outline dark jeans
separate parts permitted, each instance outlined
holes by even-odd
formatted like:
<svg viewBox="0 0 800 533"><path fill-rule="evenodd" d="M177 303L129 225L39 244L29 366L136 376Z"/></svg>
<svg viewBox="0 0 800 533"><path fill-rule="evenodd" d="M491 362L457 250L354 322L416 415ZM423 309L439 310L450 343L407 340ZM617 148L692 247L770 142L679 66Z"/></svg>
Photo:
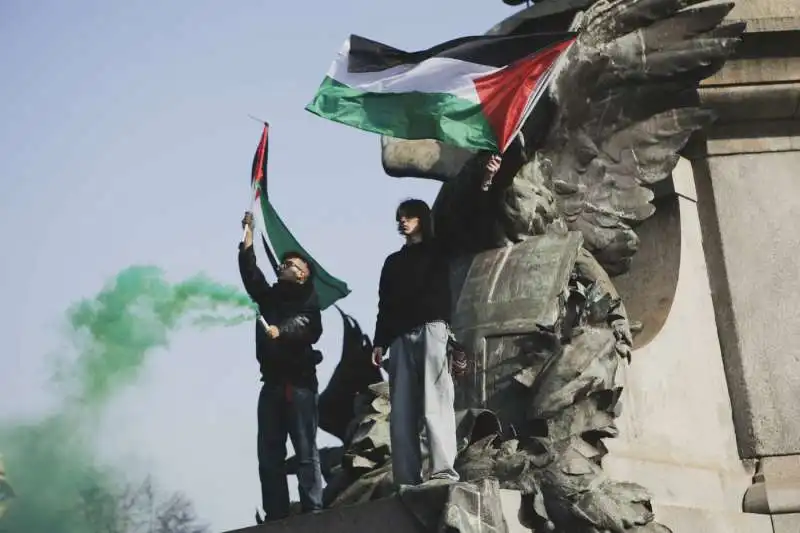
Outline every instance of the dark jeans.
<svg viewBox="0 0 800 533"><path fill-rule="evenodd" d="M287 436L291 439L299 465L297 474L302 512L308 512L322 509L322 480L318 450L316 444L317 420L317 393L311 389L264 383L260 393L258 407L258 438L257 445L263 507L267 520L276 520L289 516L289 496L286 469L286 444Z"/></svg>

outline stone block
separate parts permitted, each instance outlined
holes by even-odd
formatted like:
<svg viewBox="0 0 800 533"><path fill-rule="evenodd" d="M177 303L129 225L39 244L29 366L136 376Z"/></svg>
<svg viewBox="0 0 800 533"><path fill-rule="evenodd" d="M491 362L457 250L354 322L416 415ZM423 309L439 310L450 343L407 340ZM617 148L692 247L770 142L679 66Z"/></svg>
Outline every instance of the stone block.
<svg viewBox="0 0 800 533"><path fill-rule="evenodd" d="M705 148L705 156L731 156L745 154L788 152L797 152L800 148L800 121L779 120L774 121L743 123L719 125L710 130Z"/></svg>
<svg viewBox="0 0 800 533"><path fill-rule="evenodd" d="M759 90L763 91L764 87L755 86L751 87L742 85L750 83L762 83L771 86L800 81L800 49L797 56L766 58L735 58L726 63L725 67L713 76L703 81L701 85L701 94L705 93L708 88L731 87L746 91L751 90Z"/></svg>
<svg viewBox="0 0 800 533"><path fill-rule="evenodd" d="M796 18L800 19L800 4L795 0L747 0L745 1L738 1L730 15L730 19L756 20L765 19L788 18Z"/></svg>
<svg viewBox="0 0 800 533"><path fill-rule="evenodd" d="M674 533L701 531L718 532L771 532L771 524L767 517L742 514L742 498L754 472L754 461L741 461L736 445L732 411L718 337L699 220L693 174L690 164L683 159L673 173L678 213L660 221L656 218L647 221L636 230L642 238L641 250L646 254L633 260L653 263L636 265L638 269L659 271L665 263L677 271L677 281L664 325L645 344L634 351L631 364L626 373L622 415L619 421L620 437L606 441L611 452L603 461L605 471L615 479L633 481L646 487L653 494L657 520L673 528ZM672 244L661 249L670 256L646 253L661 241L671 242L675 230L679 236L677 250ZM619 289L626 298L627 282L622 282ZM648 224L657 223L658 231L649 231ZM657 307L661 304L654 299L649 305Z"/></svg>
<svg viewBox="0 0 800 533"><path fill-rule="evenodd" d="M654 510L659 521L670 528L673 533L773 533L773 523L769 516L736 512L729 512L703 509L695 507L684 507L655 505ZM796 529L791 532L796 533L800 530Z"/></svg>
<svg viewBox="0 0 800 533"><path fill-rule="evenodd" d="M370 532L391 533L424 533L419 523L397 498L388 498L363 504L326 510L319 513L294 516L288 519L231 531L226 533L318 533L324 531L328 533L365 533Z"/></svg>
<svg viewBox="0 0 800 533"><path fill-rule="evenodd" d="M721 357L696 204L682 195L678 199L680 216L673 219L673 223L679 225L680 247L674 253L679 258L677 283L668 316L662 328L649 343L634 351L631 365L627 371L622 415L619 421L620 438L608 440L609 448L627 458L726 471L742 469L735 443L730 401ZM644 228L649 221L644 223L642 233L657 242L660 234L647 232ZM691 167L682 163L677 171L691 174ZM637 264L638 269L650 270L647 264ZM698 442L698 435L703 435L702 446ZM658 306L659 301L652 301L649 305ZM654 256L660 263L666 259ZM642 242L642 247L647 248L650 244Z"/></svg>
<svg viewBox="0 0 800 533"><path fill-rule="evenodd" d="M772 517L773 529L773 533L795 533L800 532L800 513L792 514L777 515Z"/></svg>
<svg viewBox="0 0 800 533"><path fill-rule="evenodd" d="M633 481L647 488L654 495L654 504L728 512L740 512L742 497L751 482L744 468L727 470L684 464L679 461L667 462L650 459L643 452L641 460L630 456L630 451L621 452L616 451L604 459L603 466L606 472L615 479Z"/></svg>
<svg viewBox="0 0 800 533"><path fill-rule="evenodd" d="M744 458L800 454L800 416L797 399L800 394L800 367L798 363L800 310L794 301L800 289L798 249L800 245L800 234L794 231L800 212L800 182L797 178L800 165L800 152L749 154L709 158L707 183L697 185L701 201L710 212L705 216L707 236L706 251L717 313L717 322L734 413L739 450Z"/></svg>
<svg viewBox="0 0 800 533"><path fill-rule="evenodd" d="M800 83L785 83L787 84L740 87L720 87L703 89L702 100L705 105L714 109L720 118L720 124L743 121L770 120L790 119L796 117L800 106Z"/></svg>

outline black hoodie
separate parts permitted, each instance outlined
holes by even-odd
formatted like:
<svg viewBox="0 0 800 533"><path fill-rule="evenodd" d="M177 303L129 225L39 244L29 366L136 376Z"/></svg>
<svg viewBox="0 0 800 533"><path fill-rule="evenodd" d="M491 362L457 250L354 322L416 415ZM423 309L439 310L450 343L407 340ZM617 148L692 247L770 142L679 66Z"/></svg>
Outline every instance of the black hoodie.
<svg viewBox="0 0 800 533"><path fill-rule="evenodd" d="M320 361L320 354L311 347L320 339L322 332L321 315L317 296L312 283L299 284L291 282L279 281L275 285L270 285L257 265L253 246L245 248L240 244L239 259L239 269L246 291L258 306L261 314L269 325L275 325L279 330L279 336L274 339L268 338L261 323L256 322L256 350L263 382L277 384L287 384L317 390L316 366Z"/></svg>
<svg viewBox="0 0 800 533"><path fill-rule="evenodd" d="M435 239L419 243L404 245L400 250L388 256L382 269L379 288L379 306L373 345L387 349L393 340L417 327L433 321L443 321L449 324L451 317L451 295L448 260Z"/></svg>

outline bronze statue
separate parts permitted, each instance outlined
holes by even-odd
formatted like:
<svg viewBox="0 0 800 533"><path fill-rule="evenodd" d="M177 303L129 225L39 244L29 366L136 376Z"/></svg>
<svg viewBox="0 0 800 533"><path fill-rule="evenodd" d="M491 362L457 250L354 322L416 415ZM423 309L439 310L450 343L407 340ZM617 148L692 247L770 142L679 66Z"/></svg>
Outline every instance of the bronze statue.
<svg viewBox="0 0 800 533"><path fill-rule="evenodd" d="M459 425L462 446L457 467L464 481L496 476L502 487L517 489L523 494L520 518L534 531L588 532L613 531L669 532L654 520L648 491L635 484L612 481L602 472L603 438L616 436L620 393L619 364L630 359L632 342L630 322L610 277L626 271L639 243L633 226L654 214L652 185L669 178L689 137L712 121L712 113L699 107L698 85L721 68L739 43L745 24L724 22L734 4L712 4L698 0L547 0L526 10L539 10L526 18L517 13L489 32L517 31L522 23L539 31L562 31L565 12L578 36L553 84L547 113L527 122L519 138L504 155L502 166L488 191L480 190L485 164L491 154L471 152L429 140L382 139L382 159L387 175L439 179L443 184L434 207L436 233L447 242L453 257L452 280L456 303L453 327L457 337L473 351L472 370L458 385L457 408L464 410ZM349 483L341 484L327 498L333 505L363 501L391 494L388 440L384 435L387 409L385 386L364 382L358 387L364 406L343 438ZM584 12L567 8L588 4Z"/></svg>

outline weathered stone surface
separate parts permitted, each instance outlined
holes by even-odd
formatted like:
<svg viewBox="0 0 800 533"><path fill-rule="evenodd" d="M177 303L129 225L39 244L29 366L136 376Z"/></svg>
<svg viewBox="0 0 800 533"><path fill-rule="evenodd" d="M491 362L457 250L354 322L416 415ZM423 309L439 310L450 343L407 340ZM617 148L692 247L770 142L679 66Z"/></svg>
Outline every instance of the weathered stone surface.
<svg viewBox="0 0 800 533"><path fill-rule="evenodd" d="M800 529L800 513L795 513L791 514L777 515L771 517L773 528L773 533L797 533Z"/></svg>
<svg viewBox="0 0 800 533"><path fill-rule="evenodd" d="M800 187L797 180L797 170L800 166L800 152L786 152L713 157L707 161L709 174L699 177L699 191L709 210L705 215L709 272L716 300L717 320L734 411L740 453L746 458L800 453L800 428L797 398L800 393L800 368L796 354L800 333L792 325L800 322L800 312L794 302L800 286L796 273L800 267L795 251L800 245L797 233L786 229L795 227L800 211Z"/></svg>
<svg viewBox="0 0 800 533"><path fill-rule="evenodd" d="M320 532L331 533L379 532L384 533L467 533L473 531L485 533L518 533L523 530L519 525L519 521L508 515L504 503L509 498L502 496L496 480L487 479L472 483L450 483L406 488L396 495L371 502L335 508L317 513L296 515L287 519L235 530L227 533L316 533ZM515 527L509 529L505 516L510 517Z"/></svg>
<svg viewBox="0 0 800 533"><path fill-rule="evenodd" d="M797 405L799 370L794 353L799 337L793 296L799 287L790 273L796 270L799 263L792 256L800 241L792 230L800 210L795 179L800 158L800 4L795 1L769 0L739 4L731 15L751 18L740 58L728 63L725 69L707 81L701 93L704 102L714 108L721 117L709 133L706 145L694 155L705 249L726 373L732 402L739 451L742 457L751 458L758 468L744 497L743 507L746 512L770 515L775 532L800 531L800 471L796 454L800 453L800 428Z"/></svg>
<svg viewBox="0 0 800 533"><path fill-rule="evenodd" d="M759 94L764 94L764 91L779 85L800 80L798 69L800 65L800 58L796 55L784 52L777 56L760 58L742 57L731 60L724 69L703 82L701 93L705 98L707 89L717 87L730 87L741 93L749 89L757 90ZM795 41L800 41L800 30L798 35L785 39L784 45L796 46ZM751 36L751 41L746 41L755 49L759 49L758 42L752 42L756 39ZM748 87L746 84L756 82L763 84L759 86ZM722 114L721 118L728 120L730 119Z"/></svg>
<svg viewBox="0 0 800 533"><path fill-rule="evenodd" d="M437 141L428 139L398 142L398 140L390 137L381 137L381 157L384 170L391 177L414 177L418 176L433 177L445 181L449 178L458 174L474 153L451 145L447 145Z"/></svg>
<svg viewBox="0 0 800 533"><path fill-rule="evenodd" d="M797 152L800 148L800 121L780 120L776 121L729 124L712 129L705 147L707 156L734 156L746 154L764 154L784 152Z"/></svg>
<svg viewBox="0 0 800 533"><path fill-rule="evenodd" d="M794 0L749 0L751 1L739 2L738 1L730 16L731 18L748 20L792 18L800 18L800 4Z"/></svg>
<svg viewBox="0 0 800 533"><path fill-rule="evenodd" d="M773 518L763 515L757 515L738 512L727 512L716 510L693 507L664 506L655 504L653 509L675 533L790 533L797 533L797 529L783 531L773 530Z"/></svg>
<svg viewBox="0 0 800 533"><path fill-rule="evenodd" d="M709 146L710 153L731 153L791 150L783 135L774 143L780 147L772 147L770 140L774 135L769 131L763 131L753 122L796 119L800 110L797 87L800 80L800 3L790 0L766 0L739 2L729 16L732 20L747 19L747 32L736 56L726 63L725 68L701 83L701 97L703 104L715 110L719 117L716 126L712 132L713 146ZM730 133L734 139L728 147L715 139L728 139L729 124L748 121L748 125Z"/></svg>
<svg viewBox="0 0 800 533"><path fill-rule="evenodd" d="M664 325L651 340L633 353L632 362L625 372L624 409L619 420L620 436L608 442L610 453L603 460L604 469L615 479L629 479L648 487L658 508L676 509L675 513L658 514L659 520L677 532L685 531L694 520L696 531L770 531L761 529L748 529L754 521L741 513L742 496L749 485L753 470L752 465L740 462L736 444L730 400L721 356L696 203L693 199L692 170L688 161L681 161L673 174L675 189L684 193L674 199L680 212L672 218L679 236L679 250L672 252L679 258L677 286ZM644 223L641 233L644 251L650 245L645 238L657 241L664 231L650 233L646 226L656 221L657 216ZM655 258L653 267L658 271L661 255L644 255L640 259ZM638 263L645 271L649 265Z"/></svg>
<svg viewBox="0 0 800 533"><path fill-rule="evenodd" d="M717 132L713 132L712 137L725 136L729 122L748 121L776 120L797 118L800 111L800 83L794 82L788 82L777 85L769 85L746 87L739 86L710 88L706 89L703 94L704 101L709 103L721 117L725 117L724 124ZM798 80L800 80L800 60L797 65Z"/></svg>
<svg viewBox="0 0 800 533"><path fill-rule="evenodd" d="M365 504L329 509L319 513L293 516L285 520L229 531L228 533L322 533L365 533L369 532L392 533L427 533L421 525L397 498L386 498Z"/></svg>

